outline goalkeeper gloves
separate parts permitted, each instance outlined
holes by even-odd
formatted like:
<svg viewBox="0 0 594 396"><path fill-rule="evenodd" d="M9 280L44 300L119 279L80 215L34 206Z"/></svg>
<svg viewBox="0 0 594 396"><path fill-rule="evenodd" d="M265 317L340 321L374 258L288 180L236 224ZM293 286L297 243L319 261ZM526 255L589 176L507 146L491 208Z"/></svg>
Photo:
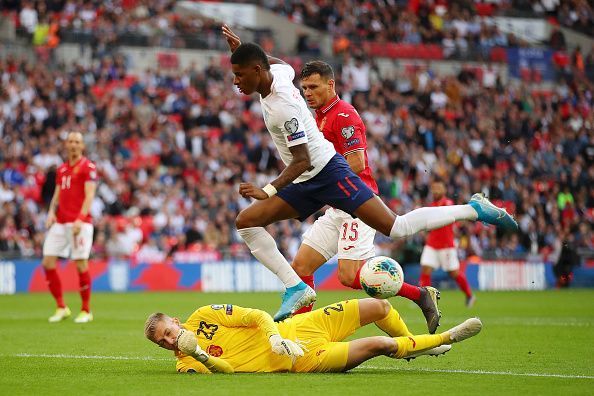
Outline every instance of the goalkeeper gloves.
<svg viewBox="0 0 594 396"><path fill-rule="evenodd" d="M184 329L180 329L176 343L179 351L194 358L203 364L210 370L216 372L229 373L233 373L234 369L229 363L222 359L213 357L200 348L193 333Z"/></svg>
<svg viewBox="0 0 594 396"><path fill-rule="evenodd" d="M269 341L271 345L272 350L275 354L289 356L292 360L293 364L297 358L304 356L304 352L301 346L297 343L288 339L284 339L278 334L270 336Z"/></svg>

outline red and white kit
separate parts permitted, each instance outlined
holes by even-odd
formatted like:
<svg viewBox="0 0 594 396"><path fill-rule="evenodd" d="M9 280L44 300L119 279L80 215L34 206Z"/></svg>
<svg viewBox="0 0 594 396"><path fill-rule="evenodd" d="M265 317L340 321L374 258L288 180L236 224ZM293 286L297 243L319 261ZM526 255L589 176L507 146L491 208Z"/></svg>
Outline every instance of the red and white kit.
<svg viewBox="0 0 594 396"><path fill-rule="evenodd" d="M77 260L89 258L93 239L93 226L90 214L80 217L79 216L85 197L85 183L97 181L97 173L95 164L85 157L83 157L71 167L67 161L59 167L56 174L56 188L60 189L56 218L56 222L49 228L43 247L43 256L57 256ZM72 223L78 219L83 221L79 234L75 238L72 232Z"/></svg>
<svg viewBox="0 0 594 396"><path fill-rule="evenodd" d="M359 219L355 219L346 212L330 207L303 235L303 242L322 254L328 260L338 253L338 259L363 260L375 256L374 238L377 231L367 225ZM365 169L358 175L362 180L374 193L378 194L378 188L368 164L366 130L364 123L354 107L336 96L325 106L316 110L316 124L326 139L333 143L336 152L344 156L357 151L364 151L365 159Z"/></svg>

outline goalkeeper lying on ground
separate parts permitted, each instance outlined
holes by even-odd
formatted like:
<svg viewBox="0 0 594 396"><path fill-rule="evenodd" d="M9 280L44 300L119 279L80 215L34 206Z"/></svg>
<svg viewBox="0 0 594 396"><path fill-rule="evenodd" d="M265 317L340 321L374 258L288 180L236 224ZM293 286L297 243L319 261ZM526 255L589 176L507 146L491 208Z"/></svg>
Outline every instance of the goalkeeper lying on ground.
<svg viewBox="0 0 594 396"><path fill-rule="evenodd" d="M395 358L411 358L422 355L438 355L448 351L451 343L458 342L478 334L483 326L479 319L472 318L441 334L427 335L412 335L396 310L385 300L367 298L359 300L347 300L296 316L279 323L274 322L269 314L261 310L245 308L233 305L214 305L201 307L192 314L185 323L180 324L179 320L160 313L151 314L145 323L145 334L147 338L165 349L174 350L177 358L176 369L181 372L340 372L349 370L374 357L383 355ZM366 337L348 342L340 342L360 327L374 323L389 336Z"/></svg>

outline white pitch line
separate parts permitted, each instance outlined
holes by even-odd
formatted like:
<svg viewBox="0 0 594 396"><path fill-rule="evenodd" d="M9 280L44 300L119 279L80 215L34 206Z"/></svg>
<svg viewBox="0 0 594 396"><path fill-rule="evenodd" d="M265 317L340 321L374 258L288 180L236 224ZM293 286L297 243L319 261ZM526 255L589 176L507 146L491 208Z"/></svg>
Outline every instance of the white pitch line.
<svg viewBox="0 0 594 396"><path fill-rule="evenodd" d="M392 371L428 372L443 373L491 375L508 376L533 377L559 378L576 379L594 379L594 376L584 375L549 374L547 373L520 373L505 371L494 371L474 370L440 369L418 368L390 368L378 366L363 365L358 368L379 369L388 369Z"/></svg>
<svg viewBox="0 0 594 396"><path fill-rule="evenodd" d="M167 361L172 362L174 359L156 358L148 356L141 357L127 356L114 356L92 355L79 355L57 354L37 354L23 353L19 353L14 355L4 355L4 357L12 357L35 358L44 358L67 359L78 359L101 360L125 360L148 361Z"/></svg>
<svg viewBox="0 0 594 396"><path fill-rule="evenodd" d="M439 373L470 374L509 376L555 378L578 379L594 379L594 376L584 375L551 374L545 373L520 373L505 371L462 370L450 369L409 368L393 368L370 365L363 365L358 367L360 369L388 369L392 371L426 372ZM41 354L20 353L12 355L3 355L3 357L41 358L70 359L107 360L124 360L147 361L165 361L172 362L174 359L158 358L147 356L142 357L126 356L83 355L53 354Z"/></svg>

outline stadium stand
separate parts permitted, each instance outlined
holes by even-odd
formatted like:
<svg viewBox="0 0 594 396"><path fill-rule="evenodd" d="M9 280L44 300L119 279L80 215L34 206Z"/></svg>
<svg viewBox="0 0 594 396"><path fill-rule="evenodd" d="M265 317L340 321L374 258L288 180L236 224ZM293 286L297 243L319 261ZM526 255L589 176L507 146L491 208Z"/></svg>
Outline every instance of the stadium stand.
<svg viewBox="0 0 594 396"><path fill-rule="evenodd" d="M157 67L131 74L127 60L116 52L118 44L132 44L131 29L149 39L137 45L194 46L183 35L206 37L206 47L219 45L207 39L219 29L211 20L186 20L170 12L171 2L96 2L53 1L4 3L6 14L17 19L20 30L33 38L41 20L59 20L61 40L83 36L96 47L93 66L71 64L45 68L42 56L35 61L8 55L0 61L0 255L40 256L44 233L43 224L64 134L72 129L84 129L88 155L99 166L101 181L92 211L96 221L94 256L142 254L147 257L169 257L174 251L195 250L217 251L226 257L245 257L249 255L234 229L235 215L249 203L237 194L237 184L244 178L262 185L279 172L281 163L261 119L258 101L238 95L230 86L230 72L224 55L203 69L193 66L180 70L178 60L164 55ZM540 91L527 87L543 78L533 69L520 71L524 83L504 84L491 68L467 68L455 76L440 75L427 66L413 66L393 79L382 75L375 63L375 56L439 59L460 51L465 40L491 50L515 43L514 39L480 23L480 16L494 13L501 5L462 7L457 3L438 2L432 8L416 2L371 7L369 1L340 6L331 1L282 2L264 1L260 4L320 29L328 29L339 40L370 42L357 57L339 45L338 87L342 97L353 102L368 126L370 159L383 198L396 212L405 212L425 203L429 183L435 176L447 181L450 196L462 203L475 191L484 190L495 202L506 205L517 217L522 228L518 235L504 236L480 224L460 224L460 249L467 256L558 252L561 236L571 232L580 248L594 248L594 121L592 84L582 76L594 70L594 48L559 57L559 85ZM269 227L284 254L292 258L310 221L300 224L291 220ZM383 250L390 251L400 245L378 238ZM399 39L389 45L381 45L383 32ZM477 60L494 53L478 51ZM118 13L118 7L126 7L133 12Z"/></svg>

